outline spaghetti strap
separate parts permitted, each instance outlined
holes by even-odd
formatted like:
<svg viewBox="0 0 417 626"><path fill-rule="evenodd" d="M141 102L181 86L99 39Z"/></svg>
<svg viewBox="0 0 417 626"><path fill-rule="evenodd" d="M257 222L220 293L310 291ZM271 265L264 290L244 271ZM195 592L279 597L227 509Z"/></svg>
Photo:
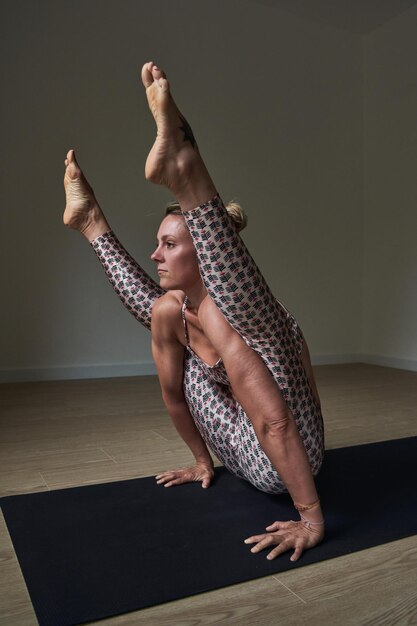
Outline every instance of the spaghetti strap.
<svg viewBox="0 0 417 626"><path fill-rule="evenodd" d="M185 297L182 306L182 316L186 341L186 344L189 348L189 337L187 324L185 312L187 305L188 301L188 297L186 295Z"/></svg>

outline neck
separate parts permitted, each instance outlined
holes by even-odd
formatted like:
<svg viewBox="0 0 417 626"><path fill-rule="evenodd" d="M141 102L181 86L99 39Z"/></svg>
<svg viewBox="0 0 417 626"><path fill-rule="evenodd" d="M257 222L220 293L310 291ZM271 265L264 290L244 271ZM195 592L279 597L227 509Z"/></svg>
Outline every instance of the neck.
<svg viewBox="0 0 417 626"><path fill-rule="evenodd" d="M200 283L194 286L189 288L184 292L188 300L187 307L191 312L197 313L201 303L208 294L208 293L202 281Z"/></svg>

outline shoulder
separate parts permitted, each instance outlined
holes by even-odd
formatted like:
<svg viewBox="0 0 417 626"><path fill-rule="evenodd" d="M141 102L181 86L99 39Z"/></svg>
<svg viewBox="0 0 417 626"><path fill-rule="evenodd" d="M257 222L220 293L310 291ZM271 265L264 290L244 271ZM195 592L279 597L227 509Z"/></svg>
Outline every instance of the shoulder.
<svg viewBox="0 0 417 626"><path fill-rule="evenodd" d="M165 317L177 313L181 310L184 298L184 293L181 291L176 291L172 290L168 291L156 300L152 308L152 317Z"/></svg>
<svg viewBox="0 0 417 626"><path fill-rule="evenodd" d="M182 327L181 311L184 295L182 291L169 291L156 300L152 308L152 320L151 325L152 335L154 339L177 340Z"/></svg>

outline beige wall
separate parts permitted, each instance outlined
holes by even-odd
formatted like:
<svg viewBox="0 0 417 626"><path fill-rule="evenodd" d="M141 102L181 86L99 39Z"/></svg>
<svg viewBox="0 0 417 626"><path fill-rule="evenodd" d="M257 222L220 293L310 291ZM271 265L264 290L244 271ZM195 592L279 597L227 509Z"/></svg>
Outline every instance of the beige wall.
<svg viewBox="0 0 417 626"><path fill-rule="evenodd" d="M250 222L244 238L275 293L296 315L305 333L316 363L355 360L362 351L362 298L370 295L363 277L363 40L358 36L300 19L269 7L239 0L124 1L106 0L45 0L39 3L6 0L2 5L1 36L6 88L2 100L4 166L1 172L4 245L3 286L1 370L5 379L77 377L152 372L149 335L119 304L86 242L61 226L63 159L68 148L74 146L112 226L136 259L155 275L149 258L166 193L143 180L143 165L154 131L137 78L141 62L152 58L168 70L177 100L191 123L218 189L225 199L237 198L248 211ZM369 173L370 135L368 131L366 155ZM369 48L367 44L367 90L369 86ZM367 352L373 346L364 339ZM367 182L367 199L372 186Z"/></svg>
<svg viewBox="0 0 417 626"><path fill-rule="evenodd" d="M371 362L396 364L400 367L417 369L417 122L417 77L416 69L417 47L417 6L367 36L365 40L365 139L364 144L365 166L365 203L364 307L363 314L364 343L363 351Z"/></svg>

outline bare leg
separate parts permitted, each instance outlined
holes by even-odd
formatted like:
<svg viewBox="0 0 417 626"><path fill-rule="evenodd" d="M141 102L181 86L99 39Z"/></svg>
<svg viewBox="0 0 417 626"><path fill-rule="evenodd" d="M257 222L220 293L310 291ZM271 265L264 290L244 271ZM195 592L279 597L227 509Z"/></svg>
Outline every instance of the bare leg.
<svg viewBox="0 0 417 626"><path fill-rule="evenodd" d="M172 191L184 211L194 208L216 196L216 189L201 157L191 129L176 105L169 90L169 84L163 72L152 62L148 62L142 68L142 81L144 85L150 109L154 117L157 127L157 137L146 161L145 172L146 178L157 184L165 186Z"/></svg>
<svg viewBox="0 0 417 626"><path fill-rule="evenodd" d="M70 149L68 153L65 162L66 168L64 178L64 184L66 195L66 206L63 217L64 224L80 232L90 241L109 231L110 228L96 199L93 191L81 170L76 160L74 150Z"/></svg>

